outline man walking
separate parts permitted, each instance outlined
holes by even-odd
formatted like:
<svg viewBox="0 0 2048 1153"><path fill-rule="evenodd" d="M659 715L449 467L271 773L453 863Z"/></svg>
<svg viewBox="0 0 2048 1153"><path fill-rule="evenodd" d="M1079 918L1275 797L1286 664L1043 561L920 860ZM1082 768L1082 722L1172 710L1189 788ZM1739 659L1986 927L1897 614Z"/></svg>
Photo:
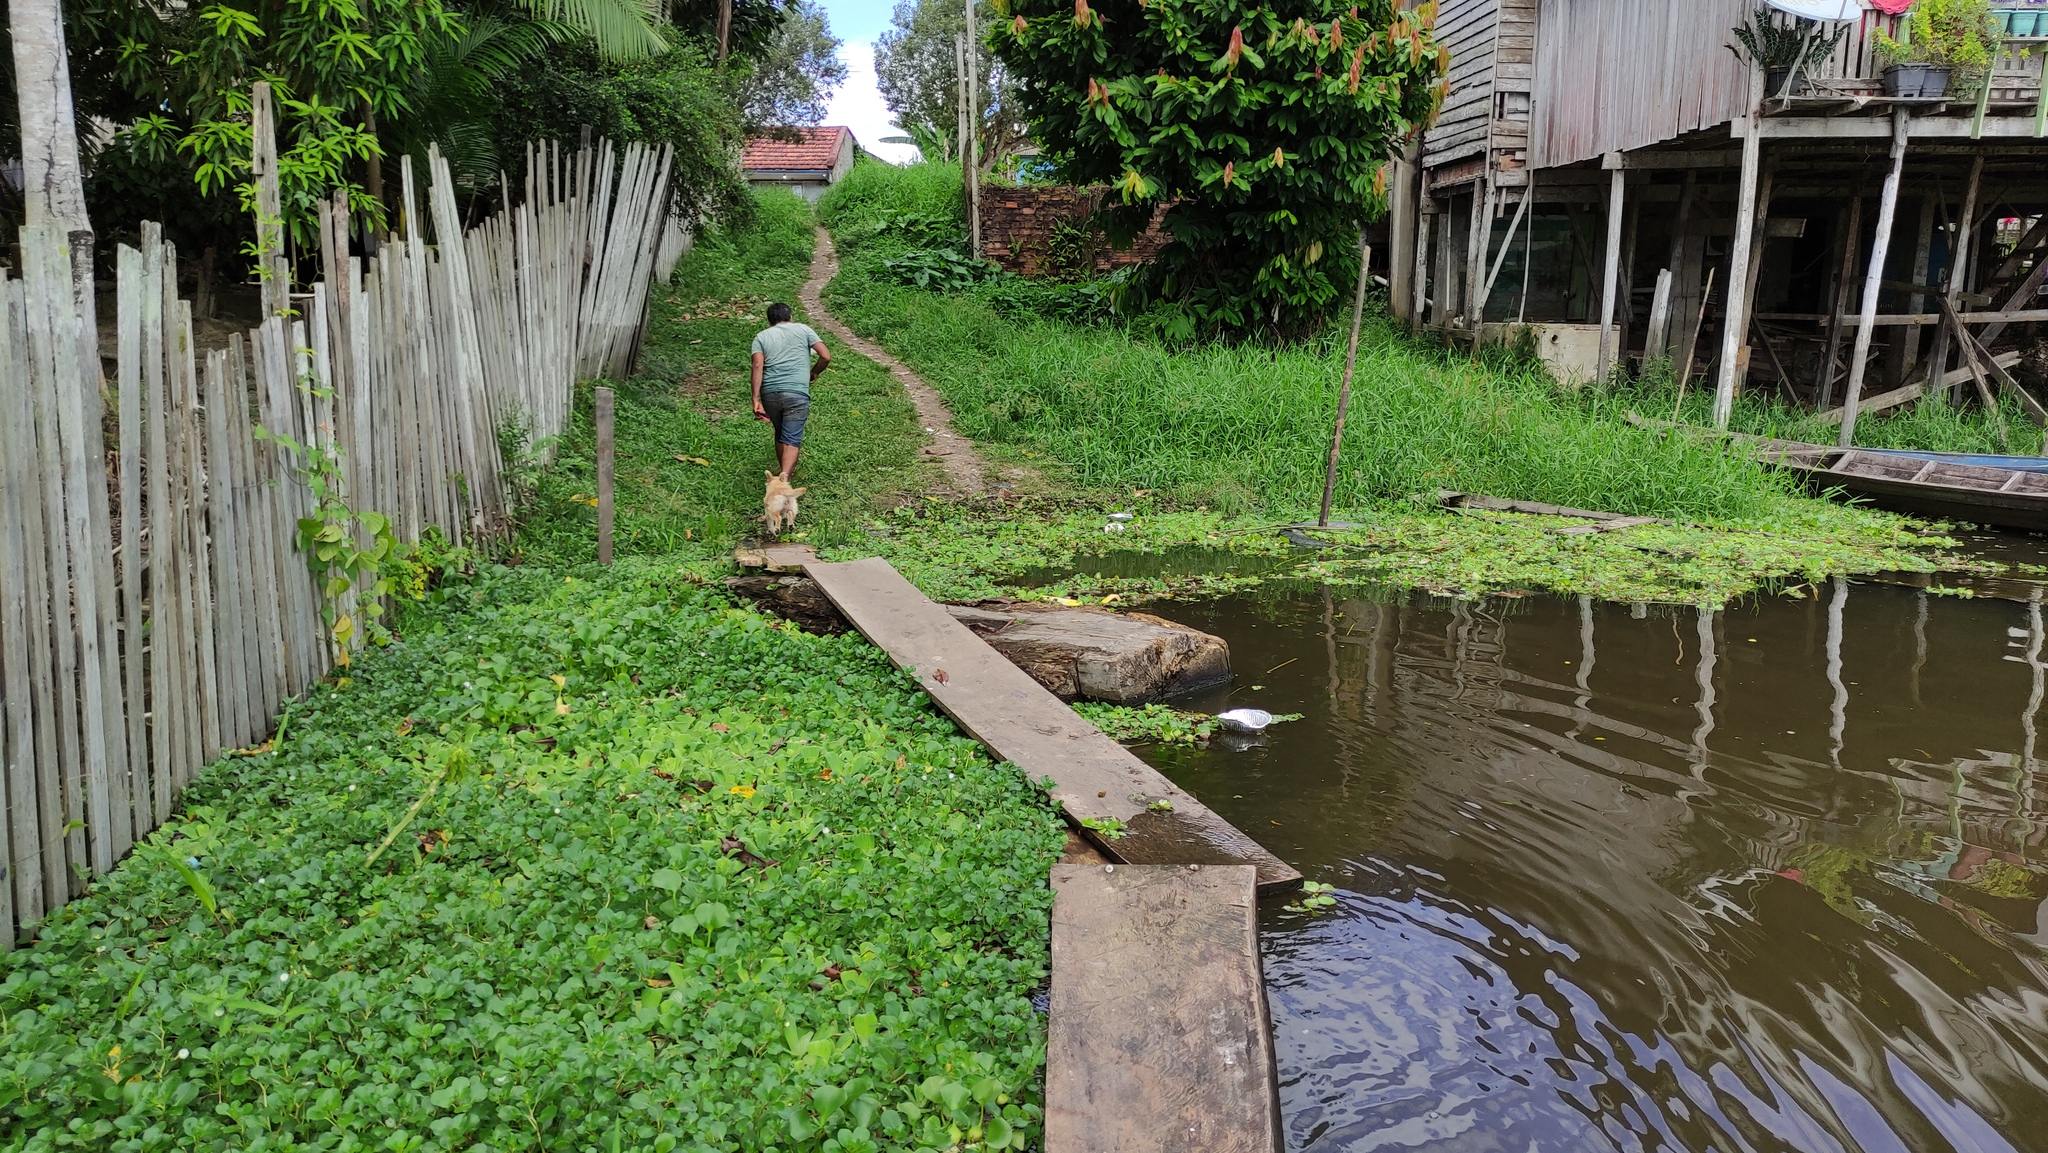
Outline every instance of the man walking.
<svg viewBox="0 0 2048 1153"><path fill-rule="evenodd" d="M805 324L793 322L791 307L779 302L769 304L766 315L770 326L756 335L752 343L752 371L753 409L757 418L772 424L781 478L787 483L798 459L810 398L810 385L830 365L831 355L817 333Z"/></svg>

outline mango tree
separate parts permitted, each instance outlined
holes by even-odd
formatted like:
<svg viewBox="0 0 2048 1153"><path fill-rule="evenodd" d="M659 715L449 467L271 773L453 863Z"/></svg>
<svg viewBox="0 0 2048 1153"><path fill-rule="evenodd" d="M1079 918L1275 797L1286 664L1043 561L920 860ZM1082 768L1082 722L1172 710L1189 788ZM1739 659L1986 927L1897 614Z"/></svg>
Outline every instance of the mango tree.
<svg viewBox="0 0 2048 1153"><path fill-rule="evenodd" d="M1140 232L1162 204L1173 241L1142 278L1148 292L1178 304L1200 330L1297 334L1322 318L1355 272L1356 228L1385 212L1388 159L1397 142L1427 127L1441 101L1450 53L1431 36L1436 4L1400 12L1390 0L1306 0L1264 5L1241 0L998 0L1003 18L989 33L989 45L1020 83L1035 135L1071 182L1110 186L1102 217L1114 237Z"/></svg>

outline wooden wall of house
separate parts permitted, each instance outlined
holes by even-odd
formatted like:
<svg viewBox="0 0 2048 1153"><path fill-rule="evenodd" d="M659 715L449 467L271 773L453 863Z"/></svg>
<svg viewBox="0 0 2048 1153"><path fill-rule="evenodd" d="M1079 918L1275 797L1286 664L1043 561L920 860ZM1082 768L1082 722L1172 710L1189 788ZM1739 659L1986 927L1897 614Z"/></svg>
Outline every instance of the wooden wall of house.
<svg viewBox="0 0 2048 1153"><path fill-rule="evenodd" d="M1592 159L1610 151L1633 149L1728 121L1741 112L1747 97L1748 70L1726 46L1749 13L1749 0L1541 0L1536 52L1535 108L1530 161L1534 167L1550 167Z"/></svg>
<svg viewBox="0 0 2048 1153"><path fill-rule="evenodd" d="M1495 46L1502 0L1442 0L1434 34L1451 51L1449 89L1435 125L1425 134L1422 165L1430 169L1482 153L1487 149L1493 105Z"/></svg>
<svg viewBox="0 0 2048 1153"><path fill-rule="evenodd" d="M1537 40L1539 0L1500 0L1493 54L1492 115L1491 147L1496 159L1496 168L1503 170L1522 170L1528 167L1529 133L1533 108L1535 49Z"/></svg>

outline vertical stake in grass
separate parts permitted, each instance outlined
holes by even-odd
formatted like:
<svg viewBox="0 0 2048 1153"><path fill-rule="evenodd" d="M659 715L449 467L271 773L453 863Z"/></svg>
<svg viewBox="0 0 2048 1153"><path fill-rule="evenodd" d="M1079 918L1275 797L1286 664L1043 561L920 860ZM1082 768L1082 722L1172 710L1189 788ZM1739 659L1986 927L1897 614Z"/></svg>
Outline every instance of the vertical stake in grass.
<svg viewBox="0 0 2048 1153"><path fill-rule="evenodd" d="M1336 473L1356 361L1364 300L1369 273L1370 246L1361 239L1360 252L1361 260L1345 369L1341 384L1318 521L1319 527L1328 527Z"/></svg>
<svg viewBox="0 0 2048 1153"><path fill-rule="evenodd" d="M598 537L598 560L601 565L611 565L613 557L614 481L614 393L611 388L599 387L594 392L594 417L596 445Z"/></svg>

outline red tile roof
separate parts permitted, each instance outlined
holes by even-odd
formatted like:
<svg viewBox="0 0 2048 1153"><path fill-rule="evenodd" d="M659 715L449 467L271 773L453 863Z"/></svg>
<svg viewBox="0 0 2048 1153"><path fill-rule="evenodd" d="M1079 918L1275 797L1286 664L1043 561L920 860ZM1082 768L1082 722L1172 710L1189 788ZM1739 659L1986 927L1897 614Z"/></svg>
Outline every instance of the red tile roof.
<svg viewBox="0 0 2048 1153"><path fill-rule="evenodd" d="M795 129L802 139L792 140L758 137L748 140L743 152L742 168L747 171L828 171L836 165L845 141L851 138L850 129L839 126Z"/></svg>

